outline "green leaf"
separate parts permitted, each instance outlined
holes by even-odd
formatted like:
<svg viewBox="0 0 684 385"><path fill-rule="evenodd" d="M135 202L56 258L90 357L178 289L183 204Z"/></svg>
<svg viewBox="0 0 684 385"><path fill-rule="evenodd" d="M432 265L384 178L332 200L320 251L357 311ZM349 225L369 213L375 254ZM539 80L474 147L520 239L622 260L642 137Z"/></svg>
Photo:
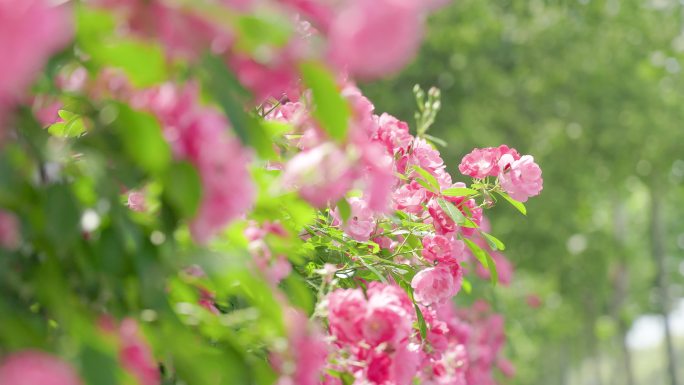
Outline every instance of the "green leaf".
<svg viewBox="0 0 684 385"><path fill-rule="evenodd" d="M87 47L87 52L95 63L100 67L117 68L125 72L127 76L134 85L142 87L160 83L168 79L166 68L166 61L164 53L160 46L141 41L130 39L122 39L113 41L102 41L97 44Z"/></svg>
<svg viewBox="0 0 684 385"><path fill-rule="evenodd" d="M192 218L198 210L202 194L201 179L195 167L187 162L175 162L169 167L163 178L164 191L164 195L170 204L177 210L181 217L186 218Z"/></svg>
<svg viewBox="0 0 684 385"><path fill-rule="evenodd" d="M312 90L313 108L313 114L316 119L332 138L339 141L346 139L351 110L347 102L342 96L332 73L319 63L313 62L305 62L300 65L301 74L305 85Z"/></svg>
<svg viewBox="0 0 684 385"><path fill-rule="evenodd" d="M453 197L468 196L477 195L479 192L476 190L468 188L447 188L449 189L442 190L442 195L447 196Z"/></svg>
<svg viewBox="0 0 684 385"><path fill-rule="evenodd" d="M136 111L124 104L117 104L118 108L118 116L114 123L115 129L123 143L125 149L129 157L143 169L151 173L157 173L163 171L167 166L171 160L171 151L169 146L164 138L159 124L156 118L150 114Z"/></svg>
<svg viewBox="0 0 684 385"><path fill-rule="evenodd" d="M219 57L212 55L205 55L202 61L202 78L203 84L223 110L230 121L234 131L243 144L247 145L250 144L249 133L251 117L247 114L243 108L243 102L249 99L249 94L241 85L235 76L227 69L225 64Z"/></svg>
<svg viewBox="0 0 684 385"><path fill-rule="evenodd" d="M461 211L452 203L439 197L437 201L439 205L455 223L461 226L469 228L477 228L478 226L473 222L469 219L465 217Z"/></svg>
<svg viewBox="0 0 684 385"><path fill-rule="evenodd" d="M313 294L307 285L305 280L297 273L293 272L281 282L281 284L291 303L296 306L302 309L307 315L311 315L313 313L315 305L315 299Z"/></svg>
<svg viewBox="0 0 684 385"><path fill-rule="evenodd" d="M274 14L262 13L258 15L240 15L234 25L239 35L239 39L236 45L239 49L254 53L258 53L259 49L265 45L278 47L283 46L287 43L292 32L290 23L286 22L286 20Z"/></svg>
<svg viewBox="0 0 684 385"><path fill-rule="evenodd" d="M481 232L481 233L488 243L490 247L494 250L501 250L501 251L505 250L505 244L497 238L492 235L485 232Z"/></svg>
<svg viewBox="0 0 684 385"><path fill-rule="evenodd" d="M426 339L427 329L426 321L425 320L421 310L420 309L418 305L414 303L414 307L416 312L419 330L422 338L424 340Z"/></svg>
<svg viewBox="0 0 684 385"><path fill-rule="evenodd" d="M416 171L429 185L428 189L433 192L439 193L440 189L439 183L434 175L419 166L416 165L412 167L414 171Z"/></svg>
<svg viewBox="0 0 684 385"><path fill-rule="evenodd" d="M472 291L472 285L470 281L465 278L463 278L462 284L462 288L466 294L470 294Z"/></svg>
<svg viewBox="0 0 684 385"><path fill-rule="evenodd" d="M429 141L434 143L442 147L447 147L448 145L448 143L444 140L440 138L427 134L424 133L422 136L424 136L422 137L429 140Z"/></svg>
<svg viewBox="0 0 684 385"><path fill-rule="evenodd" d="M490 255L471 240L467 238L463 238L463 240L471 251L475 257L490 273L490 279L493 285L496 285L498 281L498 273L494 262Z"/></svg>
<svg viewBox="0 0 684 385"><path fill-rule="evenodd" d="M498 194L511 204L514 207L524 215L526 215L526 209L525 205L521 202L517 201L512 198L507 194L504 192L498 192Z"/></svg>
<svg viewBox="0 0 684 385"><path fill-rule="evenodd" d="M355 379L353 375L347 372L342 372L331 369L328 369L327 372L332 376L339 378L342 382L343 385L352 385L355 381Z"/></svg>
<svg viewBox="0 0 684 385"><path fill-rule="evenodd" d="M86 129L81 116L78 115L65 110L59 110L58 114L63 120L62 122L58 122L53 124L48 127L48 132L52 135L65 138L72 137L77 137L84 133Z"/></svg>
<svg viewBox="0 0 684 385"><path fill-rule="evenodd" d="M337 202L337 207L339 211L340 216L343 222L345 222L350 218L351 212L351 208L348 202L344 197Z"/></svg>
<svg viewBox="0 0 684 385"><path fill-rule="evenodd" d="M99 349L86 345L82 350L80 355L82 363L83 375L85 380L88 385L115 385L118 383L117 378L118 370L119 366L115 357Z"/></svg>

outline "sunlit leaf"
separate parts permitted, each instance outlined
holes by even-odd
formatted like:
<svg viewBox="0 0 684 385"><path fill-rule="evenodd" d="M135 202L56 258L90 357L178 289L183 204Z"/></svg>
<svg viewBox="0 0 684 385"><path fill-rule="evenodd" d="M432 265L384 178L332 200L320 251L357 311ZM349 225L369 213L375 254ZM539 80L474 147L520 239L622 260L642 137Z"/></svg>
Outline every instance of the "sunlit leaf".
<svg viewBox="0 0 684 385"><path fill-rule="evenodd" d="M313 107L313 114L316 119L331 137L336 140L341 141L346 138L349 121L351 113L350 108L347 102L342 96L332 73L321 64L313 62L307 62L300 65L300 69L304 83L312 91Z"/></svg>
<svg viewBox="0 0 684 385"><path fill-rule="evenodd" d="M480 263L484 267L490 272L490 279L493 285L496 285L498 282L498 274L495 263L489 254L475 243L471 240L467 238L462 238L475 257Z"/></svg>
<svg viewBox="0 0 684 385"><path fill-rule="evenodd" d="M481 232L481 233L488 243L493 250L501 250L501 251L505 250L505 244L497 238L492 235L485 232Z"/></svg>
<svg viewBox="0 0 684 385"><path fill-rule="evenodd" d="M456 187L458 188L450 188L442 190L442 195L454 197L467 196L477 195L479 192L476 190L468 188Z"/></svg>
<svg viewBox="0 0 684 385"><path fill-rule="evenodd" d="M507 194L504 192L499 192L497 193L507 201L520 212L524 215L526 215L526 209L525 205L521 202L517 201L512 198Z"/></svg>

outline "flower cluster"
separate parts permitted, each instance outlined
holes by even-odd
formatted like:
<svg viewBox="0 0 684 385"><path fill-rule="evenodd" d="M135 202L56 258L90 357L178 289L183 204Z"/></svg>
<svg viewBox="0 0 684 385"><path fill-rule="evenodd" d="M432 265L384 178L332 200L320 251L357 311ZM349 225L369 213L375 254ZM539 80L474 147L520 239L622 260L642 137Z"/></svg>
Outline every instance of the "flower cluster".
<svg viewBox="0 0 684 385"><path fill-rule="evenodd" d="M117 309L123 321L101 318L99 336L111 343L121 368L140 385L158 385L167 371L190 363L174 358L173 347L149 346L132 314L143 306L160 307L143 312L172 332L180 330L209 353L240 349L241 360L269 365L279 385L493 384L493 367L512 375L512 365L502 358L503 318L478 301L472 308L455 308L452 299L462 290L472 290L468 273L508 285L513 267L500 252L504 245L492 235L483 211L495 204L497 195L519 207L542 190L541 170L532 157L505 146L472 150L458 166L461 173L474 179L471 184L454 181L427 131L439 107L439 91L416 91L420 109L417 129L412 134L408 124L376 109L354 84L354 79L376 78L400 69L418 48L426 15L444 1L392 0L227 0L198 4L160 0L95 0L78 8L82 19L103 10L115 16L116 38L124 48L149 39L162 44L172 79L143 86L136 82L127 59L115 60L82 41L91 37L87 22L66 65L62 63L50 92L32 97L34 115L63 148L52 150L64 183L56 186L45 176L36 186L35 200L59 191L69 218L85 217L82 211L106 217L79 240L65 240L51 249L51 237L39 238L32 247L21 247L24 239L44 231L22 231L36 214L22 216L0 209L0 252L19 255L13 262L23 270L36 255L64 258L45 268L49 273L22 272L19 276L61 277L61 263L79 262L68 279L84 308ZM16 53L0 70L0 118L18 103L50 55L66 45L70 37L69 8L52 6L45 0L29 0L21 4L0 0L0 49ZM44 353L29 350L9 356L0 365L0 385L35 384L78 385L83 382L68 364ZM214 94L196 82L211 69L202 58L208 53L221 74L251 91L253 98L232 95L242 91L240 86ZM122 202L95 197L106 169L128 177L105 184L122 186ZM65 336L79 322L59 319L65 308L38 294L29 306L42 305L62 323ZM90 251L115 250L117 271L109 275L107 262L91 262ZM158 167L143 159L149 143L166 154ZM198 258L202 268L178 257L199 250L220 254ZM251 335L241 323L262 321L267 334ZM104 162L87 165L89 154L106 148ZM226 259L233 263L220 280L213 273ZM94 281L115 285L89 297ZM175 197L192 198L200 191L198 206L173 201ZM126 113L151 124L119 130L121 125L137 125ZM44 157L36 156L39 172L45 174ZM312 83L307 68L322 69ZM288 203L305 207L299 216ZM174 306L158 306L165 295ZM186 223L194 243L182 233ZM180 181L174 180L180 170L188 171ZM43 152L44 140L32 146ZM223 231L236 221L243 225ZM325 112L339 121L332 125Z"/></svg>
<svg viewBox="0 0 684 385"><path fill-rule="evenodd" d="M514 149L504 145L497 148L488 148L476 149L464 157L458 168L465 175L478 179L483 179L487 177L498 177L501 187L514 199L524 203L530 197L538 195L543 187L540 167L534 162L534 158L529 155L522 156Z"/></svg>
<svg viewBox="0 0 684 385"><path fill-rule="evenodd" d="M505 340L503 329L503 318L497 314L493 314L486 303L478 302L471 308L456 309L451 303L432 308L419 306L427 326L425 339L421 339L419 331L411 326L416 317L411 302L402 289L397 286L374 282L370 284L365 294L359 289L338 289L327 296L327 315L334 348L329 359L327 373L345 373L340 376L327 375L324 384L342 384L341 377L348 376L363 384L389 384L406 385L415 383L464 385L471 384L495 384L491 369L496 366L507 376L513 375L513 366L501 356L501 349Z"/></svg>

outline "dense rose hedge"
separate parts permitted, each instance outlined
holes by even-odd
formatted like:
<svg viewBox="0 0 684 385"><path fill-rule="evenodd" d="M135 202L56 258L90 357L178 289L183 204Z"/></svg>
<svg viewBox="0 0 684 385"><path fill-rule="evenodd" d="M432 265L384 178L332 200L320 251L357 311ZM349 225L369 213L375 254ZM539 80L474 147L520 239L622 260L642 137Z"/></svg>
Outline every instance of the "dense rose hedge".
<svg viewBox="0 0 684 385"><path fill-rule="evenodd" d="M469 182L455 182L427 132L441 106L438 89L416 89L416 129L386 113L377 112L354 84L398 71L417 51L427 14L441 5L439 1L385 0L296 0L264 1L98 0L94 1L0 0L0 50L11 53L0 65L0 119L3 140L0 161L0 351L0 385L155 384L493 384L498 373L513 376L513 367L501 354L505 338L503 318L482 300L457 308L452 299L463 291L476 298L475 276L508 285L513 267L501 252L505 245L492 235L484 211L505 200L524 213L523 201L542 192L541 170L533 158L505 145L472 150L457 167Z"/></svg>

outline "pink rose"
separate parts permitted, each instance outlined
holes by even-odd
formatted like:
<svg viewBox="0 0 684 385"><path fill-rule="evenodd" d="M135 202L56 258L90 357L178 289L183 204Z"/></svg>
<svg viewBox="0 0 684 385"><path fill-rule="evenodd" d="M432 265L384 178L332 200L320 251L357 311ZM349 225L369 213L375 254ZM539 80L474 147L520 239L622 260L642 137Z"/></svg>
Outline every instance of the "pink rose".
<svg viewBox="0 0 684 385"><path fill-rule="evenodd" d="M461 280L455 278L450 268L442 265L422 270L415 275L412 280L411 285L414 290L414 299L424 305L428 306L434 303L442 303L453 297L460 290Z"/></svg>
<svg viewBox="0 0 684 385"><path fill-rule="evenodd" d="M522 202L526 202L528 198L539 194L543 188L542 172L539 166L534 162L534 158L529 155L525 155L516 161L511 154L504 154L499 161L499 165L502 171L499 174L499 180L502 187L513 199Z"/></svg>
<svg viewBox="0 0 684 385"><path fill-rule="evenodd" d="M376 139L383 143L390 154L394 154L401 150L406 150L411 143L413 139L412 135L409 132L408 124L384 112L381 116L377 117L378 121L378 131Z"/></svg>
<svg viewBox="0 0 684 385"><path fill-rule="evenodd" d="M15 250L21 245L20 223L17 217L13 214L4 210L0 210L0 247L10 250Z"/></svg>
<svg viewBox="0 0 684 385"><path fill-rule="evenodd" d="M331 334L336 337L338 341L352 343L356 343L361 339L362 333L363 320L366 313L367 303L366 299L360 289L338 289L328 294L328 318Z"/></svg>
<svg viewBox="0 0 684 385"><path fill-rule="evenodd" d="M74 369L69 365L58 358L46 353L40 351L26 350L7 356L0 364L0 384L5 385L81 385L82 382Z"/></svg>
<svg viewBox="0 0 684 385"><path fill-rule="evenodd" d="M249 209L255 199L255 187L248 170L248 164L251 158L251 152L242 147L238 139L228 134L230 125L225 116L213 109L200 104L198 90L195 85L180 87L174 84L169 83L133 93L130 98L131 105L137 108L153 112L161 123L164 136L171 146L176 159L187 160L195 166L200 176L202 187L202 196L198 210L190 225L191 234L197 243L206 243L232 221L236 219Z"/></svg>
<svg viewBox="0 0 684 385"><path fill-rule="evenodd" d="M55 6L53 2L46 0L24 0L20 1L0 0L0 52L7 53L0 62L0 111L13 105L22 97L24 93L50 56L65 46L71 38L73 33L70 8L65 6Z"/></svg>
<svg viewBox="0 0 684 385"><path fill-rule="evenodd" d="M128 195L127 206L132 210L138 212L142 212L146 211L145 196L144 192L140 191L130 191Z"/></svg>
<svg viewBox="0 0 684 385"><path fill-rule="evenodd" d="M387 0L366 1L362 0L344 2L345 6L341 9L331 23L329 33L329 50L328 54L331 61L341 69L345 69L355 76L365 78L371 78L385 75L397 71L409 61L417 50L422 35L423 23L423 15L418 6L407 1Z"/></svg>
<svg viewBox="0 0 684 385"><path fill-rule="evenodd" d="M297 189L301 197L316 207L323 208L330 202L335 202L342 198L346 192L350 189L355 178L355 173L353 169L353 160L341 149L331 143L327 143L300 153L293 157L286 165L283 175L282 182L285 187Z"/></svg>
<svg viewBox="0 0 684 385"><path fill-rule="evenodd" d="M407 324L402 310L392 306L387 306L377 301L371 301L368 307L367 313L362 327L364 339L372 346L376 346L384 342L396 343L407 337L410 331L410 324Z"/></svg>
<svg viewBox="0 0 684 385"><path fill-rule="evenodd" d="M388 209L392 193L396 180L393 169L393 159L379 143L365 141L357 147L361 154L361 165L365 183L364 196L369 208L375 212L384 212Z"/></svg>
<svg viewBox="0 0 684 385"><path fill-rule="evenodd" d="M441 235L427 235L422 240L423 249L421 253L423 257L432 262L453 260L453 242L446 237Z"/></svg>
<svg viewBox="0 0 684 385"><path fill-rule="evenodd" d="M129 318L122 321L119 331L120 345L119 358L123 367L136 378L140 385L158 385L161 381L160 371L149 347L142 338L138 329L138 323L134 320Z"/></svg>
<svg viewBox="0 0 684 385"><path fill-rule="evenodd" d="M411 181L411 183L406 184L395 190L394 189L393 197L395 209L404 211L413 214L418 215L423 212L423 205L427 200L427 190L415 181Z"/></svg>
<svg viewBox="0 0 684 385"><path fill-rule="evenodd" d="M417 165L436 176L438 176L438 170L443 170L445 167L444 162L439 152L423 139L417 138L413 141L409 164L412 165Z"/></svg>
<svg viewBox="0 0 684 385"><path fill-rule="evenodd" d="M346 222L344 226L345 232L352 238L361 242L369 240L371 235L376 227L376 221L372 212L364 200L356 197L348 199L351 210L350 218Z"/></svg>
<svg viewBox="0 0 684 385"><path fill-rule="evenodd" d="M429 201L428 206L428 211L433 221L433 225L437 234L444 235L452 233L456 231L457 227L456 223L451 218L441 207L435 198Z"/></svg>
<svg viewBox="0 0 684 385"><path fill-rule="evenodd" d="M475 178L481 179L490 176L497 176L499 171L497 163L499 159L500 155L499 151L494 148L477 148L464 157L459 165L459 171L463 174Z"/></svg>

